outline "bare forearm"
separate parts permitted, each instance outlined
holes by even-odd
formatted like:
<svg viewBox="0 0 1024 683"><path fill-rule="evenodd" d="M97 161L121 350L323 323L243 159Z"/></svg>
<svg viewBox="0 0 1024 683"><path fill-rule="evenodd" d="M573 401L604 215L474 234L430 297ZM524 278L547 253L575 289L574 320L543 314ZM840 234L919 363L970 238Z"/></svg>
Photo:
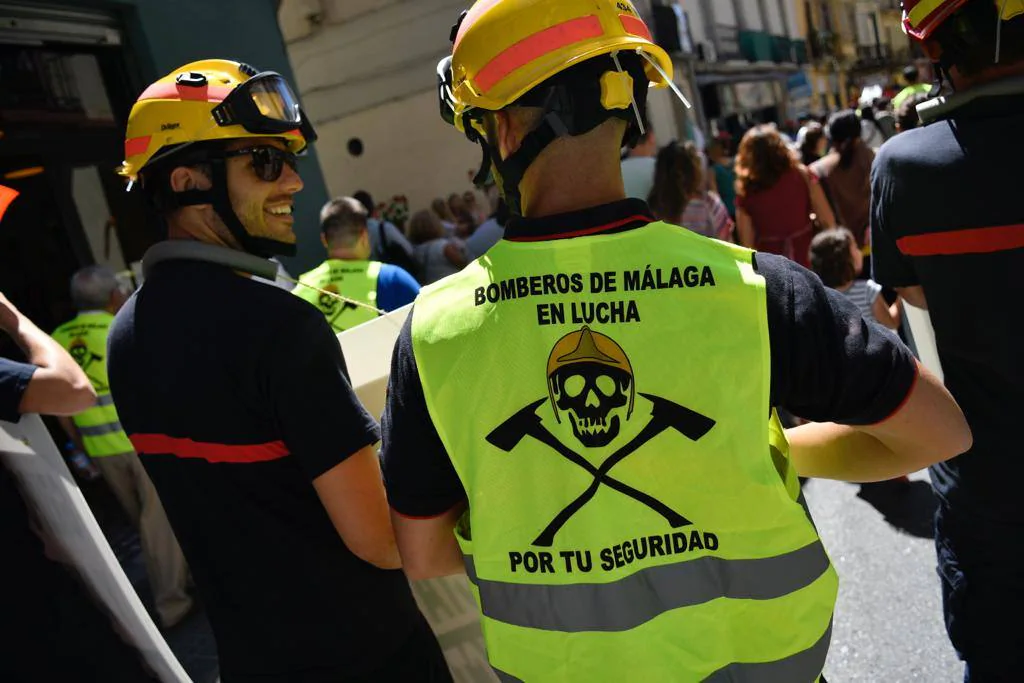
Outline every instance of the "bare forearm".
<svg viewBox="0 0 1024 683"><path fill-rule="evenodd" d="M463 556L454 533L455 526L465 509L465 504L460 504L439 517L424 519L414 519L406 517L392 510L392 521L407 576L414 581L464 573L465 569Z"/></svg>
<svg viewBox="0 0 1024 683"><path fill-rule="evenodd" d="M917 377L901 407L887 419L877 424L853 427L827 423L805 425L787 431L794 465L801 475L855 481L875 481L909 473L956 456L968 450L972 444L971 432L961 411L953 398L937 378L918 364Z"/></svg>
<svg viewBox="0 0 1024 683"><path fill-rule="evenodd" d="M790 444L792 462L800 476L859 482L882 481L913 472L929 464L923 461L919 466L916 460L902 457L876 437L851 427L832 423L809 423L786 431Z"/></svg>

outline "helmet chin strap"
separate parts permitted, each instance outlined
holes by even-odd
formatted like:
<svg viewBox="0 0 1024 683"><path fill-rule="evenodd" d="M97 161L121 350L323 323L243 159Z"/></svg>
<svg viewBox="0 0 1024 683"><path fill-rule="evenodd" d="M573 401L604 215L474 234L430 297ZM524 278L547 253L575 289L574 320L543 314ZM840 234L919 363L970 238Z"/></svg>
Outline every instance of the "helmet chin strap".
<svg viewBox="0 0 1024 683"><path fill-rule="evenodd" d="M192 190L176 193L174 197L178 206L211 204L214 210L245 252L264 258L275 256L294 256L296 252L295 244L267 238L253 236L246 229L231 205L228 189L228 183L225 160L214 157L208 160L212 171L212 188L208 190Z"/></svg>

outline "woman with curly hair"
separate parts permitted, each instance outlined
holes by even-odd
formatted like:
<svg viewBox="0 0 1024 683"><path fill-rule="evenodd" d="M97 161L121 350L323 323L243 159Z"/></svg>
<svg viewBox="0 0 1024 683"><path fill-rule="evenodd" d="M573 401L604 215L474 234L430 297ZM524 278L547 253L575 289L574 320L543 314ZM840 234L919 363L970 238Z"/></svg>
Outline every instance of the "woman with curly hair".
<svg viewBox="0 0 1024 683"><path fill-rule="evenodd" d="M793 155L773 125L763 125L750 129L742 138L736 160L737 230L741 245L757 250L783 255L806 267L809 267L808 252L813 233L815 216L822 228L834 228L835 219L826 197L813 174Z"/></svg>
<svg viewBox="0 0 1024 683"><path fill-rule="evenodd" d="M656 159L654 181L648 202L655 216L668 223L679 225L699 234L732 242L733 223L723 202L716 193L704 190L704 163L693 142L687 142L683 144L673 141L659 151Z"/></svg>

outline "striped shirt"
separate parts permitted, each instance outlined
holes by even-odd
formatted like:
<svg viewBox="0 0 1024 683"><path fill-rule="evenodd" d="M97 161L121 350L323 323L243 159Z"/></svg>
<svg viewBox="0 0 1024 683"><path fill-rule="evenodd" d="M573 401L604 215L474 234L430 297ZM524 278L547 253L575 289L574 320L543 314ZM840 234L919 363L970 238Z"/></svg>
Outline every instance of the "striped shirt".
<svg viewBox="0 0 1024 683"><path fill-rule="evenodd" d="M866 280L855 280L848 289L841 292L855 304L865 318L877 321L874 315L873 308L875 302L882 289L881 285L870 279Z"/></svg>
<svg viewBox="0 0 1024 683"><path fill-rule="evenodd" d="M728 213L727 209L718 195L712 192L708 192L702 197L690 200L684 208L679 224L694 232L705 236L727 241L732 241L733 222Z"/></svg>

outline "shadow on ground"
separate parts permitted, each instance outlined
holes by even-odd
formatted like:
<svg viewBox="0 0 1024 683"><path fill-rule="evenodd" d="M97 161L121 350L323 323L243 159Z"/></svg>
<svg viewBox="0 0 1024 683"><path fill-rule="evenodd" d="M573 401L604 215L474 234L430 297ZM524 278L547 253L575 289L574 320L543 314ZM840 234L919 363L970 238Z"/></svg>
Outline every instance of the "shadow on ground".
<svg viewBox="0 0 1024 683"><path fill-rule="evenodd" d="M900 481L896 480L861 485L858 497L867 502L884 516L885 521L896 529L920 538L934 539L934 517L937 501L930 484L923 481Z"/></svg>

